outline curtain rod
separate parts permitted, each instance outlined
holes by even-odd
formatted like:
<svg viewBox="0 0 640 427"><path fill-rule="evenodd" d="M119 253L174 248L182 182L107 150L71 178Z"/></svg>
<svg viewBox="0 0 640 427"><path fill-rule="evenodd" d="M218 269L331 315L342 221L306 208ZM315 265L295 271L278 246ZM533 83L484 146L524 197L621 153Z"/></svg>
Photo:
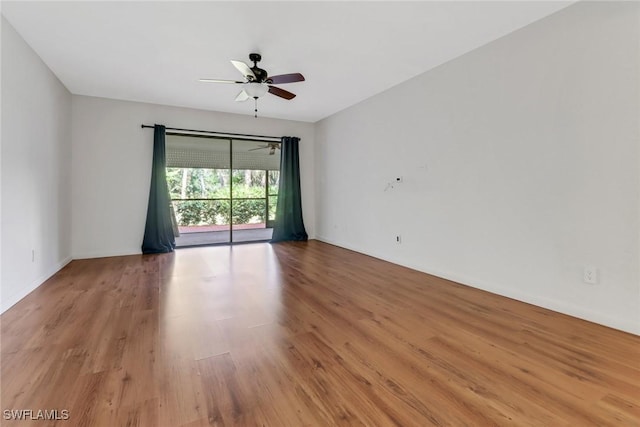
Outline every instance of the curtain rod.
<svg viewBox="0 0 640 427"><path fill-rule="evenodd" d="M165 127L166 130L171 131L194 132L212 135L212 136L225 137L234 137L238 139L248 139L253 138L268 139L277 140L273 142L280 142L281 138L280 137L260 135L244 134L233 133L225 132L219 132L203 130L198 130L178 128ZM154 125L148 125L142 124L140 128L154 128Z"/></svg>

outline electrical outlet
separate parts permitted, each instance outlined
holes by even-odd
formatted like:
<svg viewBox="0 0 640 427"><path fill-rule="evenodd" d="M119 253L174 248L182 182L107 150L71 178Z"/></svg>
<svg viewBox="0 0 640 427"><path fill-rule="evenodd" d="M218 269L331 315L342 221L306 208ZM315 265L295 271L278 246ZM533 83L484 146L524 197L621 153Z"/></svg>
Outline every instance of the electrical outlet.
<svg viewBox="0 0 640 427"><path fill-rule="evenodd" d="M598 271L596 267L585 267L583 273L583 281L588 284L597 284L598 282Z"/></svg>
<svg viewBox="0 0 640 427"><path fill-rule="evenodd" d="M402 242L401 235L396 235L396 242L397 244L401 244Z"/></svg>

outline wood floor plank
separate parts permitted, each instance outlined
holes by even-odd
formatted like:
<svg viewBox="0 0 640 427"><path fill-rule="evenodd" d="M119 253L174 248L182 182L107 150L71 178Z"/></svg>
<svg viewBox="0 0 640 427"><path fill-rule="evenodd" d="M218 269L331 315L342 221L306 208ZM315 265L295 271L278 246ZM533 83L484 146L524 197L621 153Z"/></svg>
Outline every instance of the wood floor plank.
<svg viewBox="0 0 640 427"><path fill-rule="evenodd" d="M2 421L9 426L199 427L204 426L426 426L430 425L483 426L636 426L640 425L640 337L451 282L317 241L184 249L171 254L119 257L74 261L0 317L1 409L69 410L70 421Z"/></svg>
<svg viewBox="0 0 640 427"><path fill-rule="evenodd" d="M253 345L238 352L232 352L234 362L238 369L240 381L245 390L251 390L251 399L254 403L255 425L270 425L276 420L287 426L326 425L329 419L325 411L318 407L317 402L312 399L311 393L307 384L295 375L292 368L293 361L288 355L288 345L285 338L274 335L266 335L267 330L263 327L256 327L247 331L253 336Z"/></svg>

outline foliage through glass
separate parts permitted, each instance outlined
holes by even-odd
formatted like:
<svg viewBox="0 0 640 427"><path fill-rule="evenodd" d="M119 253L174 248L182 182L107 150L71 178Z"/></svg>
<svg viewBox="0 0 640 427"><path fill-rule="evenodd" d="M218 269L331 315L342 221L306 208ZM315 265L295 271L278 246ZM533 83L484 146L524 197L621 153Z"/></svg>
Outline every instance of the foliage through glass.
<svg viewBox="0 0 640 427"><path fill-rule="evenodd" d="M259 224L273 221L275 217L275 206L277 202L279 171L249 170L234 170L230 177L229 169L179 168L167 168L167 180L170 196L173 201L177 221L179 226L231 225L231 191L229 187L233 187L233 224ZM267 202L268 204L268 219L267 216ZM229 185L232 179L233 186Z"/></svg>

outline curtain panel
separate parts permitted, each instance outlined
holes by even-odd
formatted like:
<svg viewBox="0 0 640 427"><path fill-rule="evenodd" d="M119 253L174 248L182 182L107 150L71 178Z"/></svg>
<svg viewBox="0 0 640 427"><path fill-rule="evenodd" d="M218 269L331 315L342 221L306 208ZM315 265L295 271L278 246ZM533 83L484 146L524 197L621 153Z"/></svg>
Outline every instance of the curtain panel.
<svg viewBox="0 0 640 427"><path fill-rule="evenodd" d="M172 221L171 202L169 195L166 176L165 126L159 125L154 125L154 140L151 179L147 213L144 236L142 246L142 253L147 254L172 252L176 246L174 234L174 229Z"/></svg>
<svg viewBox="0 0 640 427"><path fill-rule="evenodd" d="M281 160L278 199L276 209L276 215L273 233L271 243L286 241L306 241L308 238L303 222L300 185L299 154L299 138L295 137L282 137L281 142Z"/></svg>

